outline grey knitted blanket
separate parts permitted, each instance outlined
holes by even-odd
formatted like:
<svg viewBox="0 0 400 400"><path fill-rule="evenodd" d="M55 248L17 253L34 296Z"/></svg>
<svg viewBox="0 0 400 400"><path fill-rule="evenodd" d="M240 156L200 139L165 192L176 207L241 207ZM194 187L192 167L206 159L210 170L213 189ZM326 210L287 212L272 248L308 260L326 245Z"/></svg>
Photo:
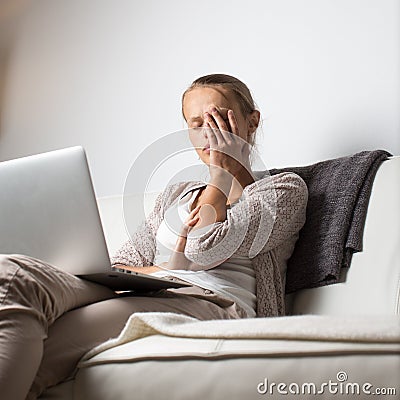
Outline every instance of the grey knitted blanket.
<svg viewBox="0 0 400 400"><path fill-rule="evenodd" d="M303 178L308 187L309 197L306 213L306 221L299 233L299 237L292 255L288 262L286 281L286 294L302 289L322 286L338 282L341 268L350 266L353 253L362 251L363 234L368 205L373 182L377 171L382 162L393 155L385 150L375 150L371 151L362 151L353 155L327 160L306 166L269 169L271 175L288 171L294 172Z"/></svg>

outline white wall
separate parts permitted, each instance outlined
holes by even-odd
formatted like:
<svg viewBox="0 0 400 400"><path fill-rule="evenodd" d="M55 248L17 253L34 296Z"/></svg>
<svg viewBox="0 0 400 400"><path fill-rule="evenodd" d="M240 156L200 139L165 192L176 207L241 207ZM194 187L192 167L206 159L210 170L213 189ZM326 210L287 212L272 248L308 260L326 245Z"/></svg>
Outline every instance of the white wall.
<svg viewBox="0 0 400 400"><path fill-rule="evenodd" d="M196 0L143 1L121 0L49 0L21 1L3 0L0 6L0 34L0 58L0 161L78 144L86 147L97 196L120 194L130 164L148 145L165 134L184 128L180 110L180 96L193 79L205 74L219 72L237 76L250 86L264 119L261 153L269 168L307 164L364 150L385 149L398 156L400 151L400 0L262 0L234 1ZM7 12L11 5L20 5L16 12Z"/></svg>

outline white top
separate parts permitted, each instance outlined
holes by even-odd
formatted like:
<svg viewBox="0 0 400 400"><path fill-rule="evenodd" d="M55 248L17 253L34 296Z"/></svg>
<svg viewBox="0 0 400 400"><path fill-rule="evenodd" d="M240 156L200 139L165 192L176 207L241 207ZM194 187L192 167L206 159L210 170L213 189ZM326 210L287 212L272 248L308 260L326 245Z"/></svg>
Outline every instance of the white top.
<svg viewBox="0 0 400 400"><path fill-rule="evenodd" d="M250 258L242 256L233 256L218 266L211 269L198 271L191 271L179 269L158 271L151 275L160 277L171 276L175 276L189 283L212 291L217 294L234 301L247 312L247 317L252 318L256 317L256 286L255 273ZM156 238L156 254L153 264L158 266L164 262L168 262L176 243L178 237L177 233L190 212L190 208L200 189L207 184L205 184L199 187L193 188L183 192L178 201L168 208L160 225L157 231ZM230 212L229 205L227 211Z"/></svg>
<svg viewBox="0 0 400 400"><path fill-rule="evenodd" d="M241 199L228 210L226 220L212 224L210 229L206 227L189 231L184 254L172 254L179 264L179 268L188 258L191 271L204 270L204 266L218 265L219 261L228 259L232 254L249 257L254 268L257 292L257 317L285 316L285 302L284 291L287 262L292 254L301 230L305 223L308 198L308 187L300 176L292 172L284 172L270 176L261 171L253 171L256 181L244 187ZM111 258L111 265L116 267L120 265L147 266L153 263L157 250L156 235L159 227L166 213L185 191L205 186L203 181L183 182L171 183L158 195L153 210L131 236ZM203 233L197 233L205 228L209 229Z"/></svg>

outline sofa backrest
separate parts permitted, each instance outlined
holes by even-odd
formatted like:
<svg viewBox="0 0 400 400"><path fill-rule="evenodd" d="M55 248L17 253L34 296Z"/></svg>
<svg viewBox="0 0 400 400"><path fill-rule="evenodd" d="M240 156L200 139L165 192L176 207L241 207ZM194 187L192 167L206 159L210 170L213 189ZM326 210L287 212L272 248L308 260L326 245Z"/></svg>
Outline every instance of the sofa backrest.
<svg viewBox="0 0 400 400"><path fill-rule="evenodd" d="M97 200L98 206L107 245L110 256L112 256L115 252L129 237L126 227L123 215L123 198L121 195L96 198ZM126 201L130 203L129 214L134 216L129 223L129 229L134 231L143 220L143 211L146 216L150 212L154 205L158 192L150 192L144 198L143 194L132 195L126 196ZM133 214L134 210L137 210L137 214Z"/></svg>
<svg viewBox="0 0 400 400"><path fill-rule="evenodd" d="M376 175L373 186L366 219L363 242L363 252L353 254L352 262L348 271L343 270L340 283L313 289L305 289L290 295L286 296L287 310L288 314L393 314L400 314L400 156L390 158L382 163ZM110 255L114 253L128 238L123 217L123 204L122 195L98 198L99 209ZM129 195L130 213L137 208L137 217L135 221L130 221L129 230L135 229L143 218L143 203L145 208L145 216L149 213L153 207L157 192L147 194L144 199L143 194Z"/></svg>

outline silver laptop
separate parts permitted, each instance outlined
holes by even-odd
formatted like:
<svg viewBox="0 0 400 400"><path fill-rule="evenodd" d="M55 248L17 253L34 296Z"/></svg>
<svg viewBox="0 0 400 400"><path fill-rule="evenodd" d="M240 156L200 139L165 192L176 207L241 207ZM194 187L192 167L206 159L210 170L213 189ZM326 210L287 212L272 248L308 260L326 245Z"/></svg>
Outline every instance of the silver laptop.
<svg viewBox="0 0 400 400"><path fill-rule="evenodd" d="M114 272L111 268L109 255L99 214L95 195L85 152L81 145L6 161L0 163L0 254L22 254L34 257L47 262L62 270L120 291L130 290L140 292L172 287L188 286L167 279L159 278L140 273Z"/></svg>

